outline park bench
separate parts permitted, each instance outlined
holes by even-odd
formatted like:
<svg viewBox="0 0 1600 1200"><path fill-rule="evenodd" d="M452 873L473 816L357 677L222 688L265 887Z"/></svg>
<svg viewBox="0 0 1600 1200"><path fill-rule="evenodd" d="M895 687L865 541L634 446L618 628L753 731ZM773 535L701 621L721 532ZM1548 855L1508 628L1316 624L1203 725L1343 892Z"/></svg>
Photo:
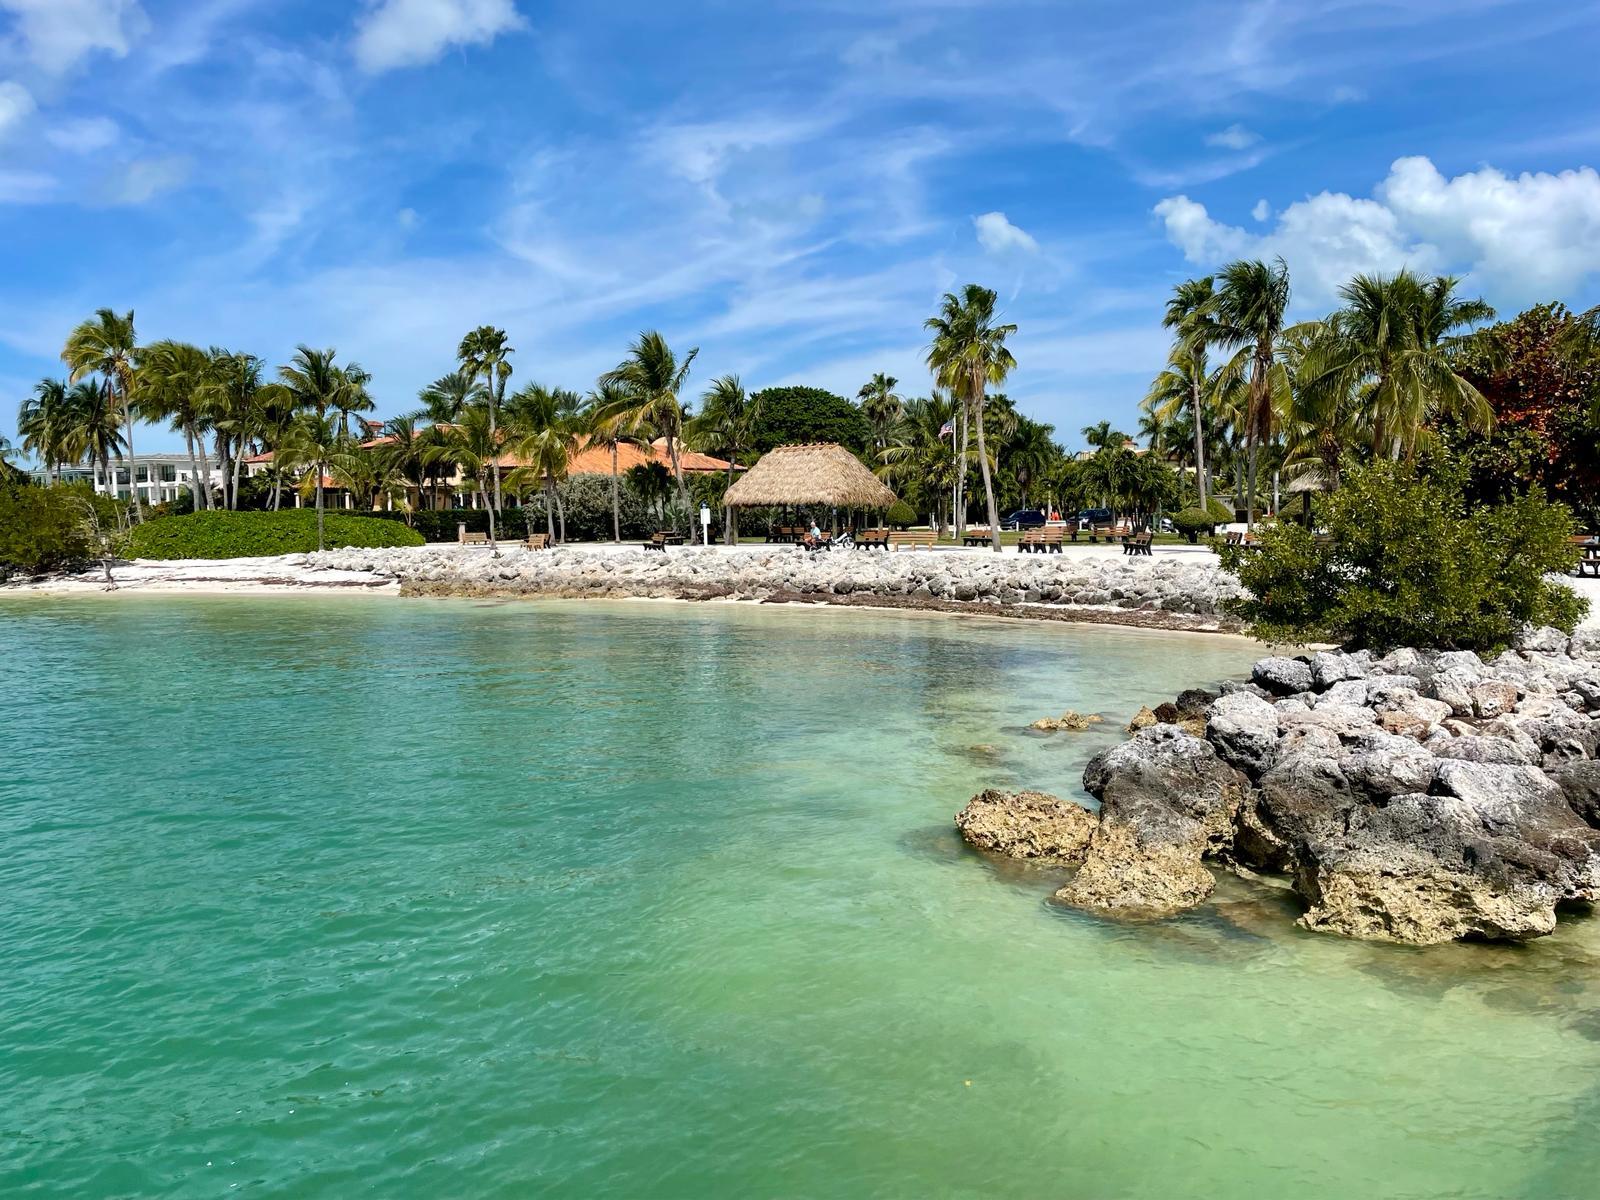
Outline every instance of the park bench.
<svg viewBox="0 0 1600 1200"><path fill-rule="evenodd" d="M1147 529L1127 536L1124 540L1124 550L1125 556L1152 555L1153 532Z"/></svg>
<svg viewBox="0 0 1600 1200"><path fill-rule="evenodd" d="M1091 526L1089 539L1092 544L1102 538L1109 544L1126 537L1132 532L1131 527L1124 525L1115 525L1104 524Z"/></svg>
<svg viewBox="0 0 1600 1200"><path fill-rule="evenodd" d="M890 532L885 529L859 530L851 536L855 548L888 548Z"/></svg>
<svg viewBox="0 0 1600 1200"><path fill-rule="evenodd" d="M531 533L524 539L523 546L530 551L537 550L545 550L551 547L550 537L548 533Z"/></svg>
<svg viewBox="0 0 1600 1200"><path fill-rule="evenodd" d="M1577 573L1580 578L1588 573L1600 578L1600 537L1587 537L1582 540L1581 555L1577 564Z"/></svg>
<svg viewBox="0 0 1600 1200"><path fill-rule="evenodd" d="M969 528L963 533L962 541L964 546L972 546L988 544L992 541L992 533L988 527L974 526Z"/></svg>
<svg viewBox="0 0 1600 1200"><path fill-rule="evenodd" d="M459 542L463 545L488 545L488 533L467 531L462 530L459 535Z"/></svg>
<svg viewBox="0 0 1600 1200"><path fill-rule="evenodd" d="M1025 532L1019 539L1018 546L1019 552L1032 553L1062 553L1063 536L1067 531L1061 527L1046 527Z"/></svg>
<svg viewBox="0 0 1600 1200"><path fill-rule="evenodd" d="M932 549L936 541L936 533L931 530L908 530L904 531L892 531L889 535L889 547L895 550L904 549Z"/></svg>
<svg viewBox="0 0 1600 1200"><path fill-rule="evenodd" d="M683 535L670 531L657 531L651 535L650 540L642 544L644 549L654 549L664 552L668 545L680 546L684 544L684 539Z"/></svg>

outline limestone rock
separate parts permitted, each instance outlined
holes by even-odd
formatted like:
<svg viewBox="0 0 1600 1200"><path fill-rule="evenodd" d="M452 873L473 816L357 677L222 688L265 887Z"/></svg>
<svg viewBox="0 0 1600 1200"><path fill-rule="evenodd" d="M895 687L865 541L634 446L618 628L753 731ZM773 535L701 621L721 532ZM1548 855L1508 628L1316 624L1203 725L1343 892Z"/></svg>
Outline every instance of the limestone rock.
<svg viewBox="0 0 1600 1200"><path fill-rule="evenodd" d="M1096 825L1096 816L1081 805L1036 791L1007 792L989 789L973 797L954 820L963 838L976 848L1043 865L1068 865L1081 861Z"/></svg>
<svg viewBox="0 0 1600 1200"><path fill-rule="evenodd" d="M1270 763L1278 740L1280 713L1270 704L1249 692L1235 692L1221 697L1210 706L1206 736L1223 760L1233 766L1254 775L1264 771Z"/></svg>
<svg viewBox="0 0 1600 1200"><path fill-rule="evenodd" d="M1256 662L1252 670L1252 681L1268 691L1278 695L1288 695L1312 690L1313 684L1312 668L1308 663L1299 659L1284 657L1269 657Z"/></svg>
<svg viewBox="0 0 1600 1200"><path fill-rule="evenodd" d="M1127 733L1134 734L1151 727L1159 723L1155 713L1147 706L1142 706L1130 721L1126 728Z"/></svg>
<svg viewBox="0 0 1600 1200"><path fill-rule="evenodd" d="M1244 778L1220 760L1209 742L1180 732L1175 726L1157 724L1092 760L1084 774L1084 787L1102 802L1101 818L1078 876L1056 894L1062 902L1089 910L1139 916L1165 915L1198 904L1214 889L1214 879L1201 864L1204 857L1232 845L1235 818L1244 793Z"/></svg>

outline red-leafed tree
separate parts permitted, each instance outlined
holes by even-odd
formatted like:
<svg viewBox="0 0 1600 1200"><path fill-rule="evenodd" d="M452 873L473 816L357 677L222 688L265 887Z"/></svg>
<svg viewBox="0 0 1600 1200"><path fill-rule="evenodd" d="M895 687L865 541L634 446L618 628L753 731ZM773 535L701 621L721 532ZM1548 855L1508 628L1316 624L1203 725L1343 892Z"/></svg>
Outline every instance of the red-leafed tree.
<svg viewBox="0 0 1600 1200"><path fill-rule="evenodd" d="M1473 469L1474 489L1485 497L1504 498L1539 483L1551 497L1569 504L1590 527L1600 521L1600 337L1596 336L1597 313L1574 314L1558 302L1535 307L1479 333L1463 353L1460 371L1491 402L1497 427L1489 437L1477 437L1458 431L1455 440Z"/></svg>

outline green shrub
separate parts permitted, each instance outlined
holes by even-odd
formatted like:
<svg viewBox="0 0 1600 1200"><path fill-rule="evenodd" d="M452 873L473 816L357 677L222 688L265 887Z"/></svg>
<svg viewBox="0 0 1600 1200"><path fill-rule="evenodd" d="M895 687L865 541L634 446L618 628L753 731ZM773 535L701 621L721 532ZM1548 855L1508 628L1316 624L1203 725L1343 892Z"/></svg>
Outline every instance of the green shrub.
<svg viewBox="0 0 1600 1200"><path fill-rule="evenodd" d="M885 518L888 525L902 529L909 527L917 522L917 513L904 501L897 500L887 511Z"/></svg>
<svg viewBox="0 0 1600 1200"><path fill-rule="evenodd" d="M1196 505L1181 510L1172 517L1176 530L1187 537L1191 544L1196 543L1199 533L1213 533L1216 525L1230 523L1233 519L1233 513L1219 501L1213 498L1208 501L1209 512Z"/></svg>
<svg viewBox="0 0 1600 1200"><path fill-rule="evenodd" d="M34 575L85 566L96 553L88 507L97 503L88 487L43 487L0 483L0 582L15 574ZM106 505L114 503L104 497ZM114 517L108 521L114 528Z"/></svg>
<svg viewBox="0 0 1600 1200"><path fill-rule="evenodd" d="M1464 473L1449 463L1427 478L1405 464L1380 463L1348 471L1340 488L1321 503L1327 534L1320 538L1294 523L1278 522L1260 527L1260 550L1220 547L1221 561L1252 594L1234 606L1256 636L1275 641L1328 640L1356 648L1386 649L1398 645L1488 651L1507 645L1523 625L1552 625L1569 632L1587 609L1587 601L1546 575L1572 569L1578 552L1569 540L1576 528L1569 509L1547 501L1538 490L1504 504L1469 510L1463 498Z"/></svg>
<svg viewBox="0 0 1600 1200"><path fill-rule="evenodd" d="M276 512L207 511L184 516L160 517L133 528L126 551L130 557L151 559L226 558L274 555L314 551L318 544L316 513L310 509L295 509ZM399 522L330 511L324 516L324 544L328 549L407 546L424 544L422 536Z"/></svg>

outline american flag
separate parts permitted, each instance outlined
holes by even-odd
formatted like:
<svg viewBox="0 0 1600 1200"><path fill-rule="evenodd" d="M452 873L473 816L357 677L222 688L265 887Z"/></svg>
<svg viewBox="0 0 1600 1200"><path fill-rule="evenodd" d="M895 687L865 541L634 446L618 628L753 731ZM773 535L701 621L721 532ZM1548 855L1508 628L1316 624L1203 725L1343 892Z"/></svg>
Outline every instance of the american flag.
<svg viewBox="0 0 1600 1200"><path fill-rule="evenodd" d="M941 427L939 431L939 436L942 437L952 435L954 431L953 422L946 421Z"/></svg>

